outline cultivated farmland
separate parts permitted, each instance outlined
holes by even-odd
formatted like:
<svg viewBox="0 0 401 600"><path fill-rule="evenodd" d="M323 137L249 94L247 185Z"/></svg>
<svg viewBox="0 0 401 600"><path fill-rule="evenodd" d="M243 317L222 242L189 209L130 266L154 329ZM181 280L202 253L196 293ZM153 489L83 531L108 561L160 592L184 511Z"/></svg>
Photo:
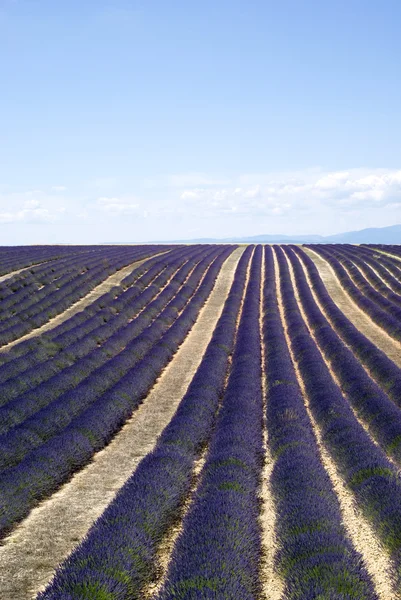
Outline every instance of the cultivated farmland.
<svg viewBox="0 0 401 600"><path fill-rule="evenodd" d="M253 600L392 600L401 596L401 246L313 245L300 246L170 245L118 246L45 246L0 248L0 600L196 600L200 599Z"/></svg>

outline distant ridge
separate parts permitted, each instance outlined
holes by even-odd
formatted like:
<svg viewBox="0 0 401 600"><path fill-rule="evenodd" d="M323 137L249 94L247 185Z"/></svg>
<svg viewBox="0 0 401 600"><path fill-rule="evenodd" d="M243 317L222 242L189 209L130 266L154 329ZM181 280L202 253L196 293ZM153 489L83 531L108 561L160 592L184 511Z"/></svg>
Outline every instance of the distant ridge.
<svg viewBox="0 0 401 600"><path fill-rule="evenodd" d="M328 236L310 235L296 235L292 236L281 234L274 235L264 234L254 236L219 238L203 238L179 240L170 241L170 243L206 243L210 244L215 243L292 243L297 244L312 243L327 243L384 244L401 244L401 224L380 228L370 228ZM162 243L161 242L150 242L148 243ZM164 241L163 243L169 243L168 241Z"/></svg>

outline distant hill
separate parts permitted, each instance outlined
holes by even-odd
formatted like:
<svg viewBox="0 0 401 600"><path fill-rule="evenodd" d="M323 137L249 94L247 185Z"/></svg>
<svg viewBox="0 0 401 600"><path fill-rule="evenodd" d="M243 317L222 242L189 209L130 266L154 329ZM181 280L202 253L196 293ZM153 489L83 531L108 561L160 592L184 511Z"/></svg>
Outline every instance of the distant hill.
<svg viewBox="0 0 401 600"><path fill-rule="evenodd" d="M382 228L369 228L358 231L349 232L326 237L322 243L354 243L361 244L365 243L370 244L401 244L401 224Z"/></svg>
<svg viewBox="0 0 401 600"><path fill-rule="evenodd" d="M357 231L353 231L330 236L308 235L297 235L291 236L278 234L274 235L264 234L255 236L220 238L204 238L180 240L174 240L174 243L273 243L292 243L296 244L311 243L336 243L375 244L401 244L401 225L394 225L389 227L377 228L369 228Z"/></svg>

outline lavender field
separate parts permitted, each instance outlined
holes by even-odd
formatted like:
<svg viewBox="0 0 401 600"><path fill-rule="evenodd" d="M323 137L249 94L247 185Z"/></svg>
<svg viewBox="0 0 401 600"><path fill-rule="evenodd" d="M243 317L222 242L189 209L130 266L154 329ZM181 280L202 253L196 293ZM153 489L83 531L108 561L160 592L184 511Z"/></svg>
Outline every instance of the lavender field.
<svg viewBox="0 0 401 600"><path fill-rule="evenodd" d="M0 247L0 600L224 600L388 600L401 598L401 246L305 245L226 245L60 246Z"/></svg>

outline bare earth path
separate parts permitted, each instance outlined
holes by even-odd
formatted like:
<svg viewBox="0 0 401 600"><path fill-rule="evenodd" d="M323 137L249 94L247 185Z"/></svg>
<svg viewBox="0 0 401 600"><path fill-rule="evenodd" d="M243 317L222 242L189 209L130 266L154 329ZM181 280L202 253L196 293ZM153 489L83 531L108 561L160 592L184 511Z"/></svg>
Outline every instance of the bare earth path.
<svg viewBox="0 0 401 600"><path fill-rule="evenodd" d="M0 283L4 282L5 281L22 272L41 265L45 263L37 263L32 265L31 265L15 271L10 272L1 276L0 277Z"/></svg>
<svg viewBox="0 0 401 600"><path fill-rule="evenodd" d="M372 342L401 368L401 344L395 340L389 335L379 326L373 322L367 314L361 309L356 304L342 287L337 277L328 262L313 251L308 248L301 248L314 262L325 286L334 301L348 319Z"/></svg>
<svg viewBox="0 0 401 600"><path fill-rule="evenodd" d="M37 328L25 335L1 347L0 352L7 350L21 342L40 335L44 332L54 328L67 320L95 301L99 297L108 292L115 286L119 285L123 279L135 269L146 261L160 255L157 254L139 261L130 264L113 274L97 286L90 292L71 306L66 310L50 320L42 326ZM162 252L161 255L166 253Z"/></svg>
<svg viewBox="0 0 401 600"><path fill-rule="evenodd" d="M278 549L276 541L275 529L276 521L276 510L273 495L271 489L271 478L274 466L274 461L270 451L269 438L267 431L266 406L268 401L267 394L267 385L265 365L265 349L263 331L264 283L265 285L265 255L263 252L262 265L261 290L260 315L260 330L262 365L262 383L264 403L263 417L264 429L265 462L263 467L261 491L260 495L261 505L260 522L262 533L262 550L263 552L261 574L263 588L263 595L266 600L281 600L284 590L284 583L274 569L274 561L275 555Z"/></svg>
<svg viewBox="0 0 401 600"><path fill-rule="evenodd" d="M377 248L374 249L375 252L383 254L399 261L401 261L401 257L396 255L382 250Z"/></svg>
<svg viewBox="0 0 401 600"><path fill-rule="evenodd" d="M92 463L76 475L54 495L32 511L29 515L4 542L4 546L0 548L0 599L5 600L27 600L33 598L48 582L57 566L72 550L103 511L143 457L154 447L157 438L171 419L195 372L200 363L219 317L232 282L238 261L245 248L235 249L223 265L211 295L201 311L197 321L172 360L140 407L107 447L96 455Z"/></svg>
<svg viewBox="0 0 401 600"><path fill-rule="evenodd" d="M289 337L279 285L279 268L277 258L274 255L276 275L277 292L281 317L288 346L295 369L300 387L303 395L307 412L313 428L319 450L322 463L329 476L339 502L343 523L348 535L357 551L361 554L366 567L373 581L376 592L381 600L389 600L394 599L395 595L390 582L391 565L377 538L373 529L360 511L356 507L352 493L347 489L334 461L326 449L318 426L315 420L309 405L309 400L304 383L296 362ZM299 306L301 306L291 267L289 264L291 278L294 289L294 293Z"/></svg>

